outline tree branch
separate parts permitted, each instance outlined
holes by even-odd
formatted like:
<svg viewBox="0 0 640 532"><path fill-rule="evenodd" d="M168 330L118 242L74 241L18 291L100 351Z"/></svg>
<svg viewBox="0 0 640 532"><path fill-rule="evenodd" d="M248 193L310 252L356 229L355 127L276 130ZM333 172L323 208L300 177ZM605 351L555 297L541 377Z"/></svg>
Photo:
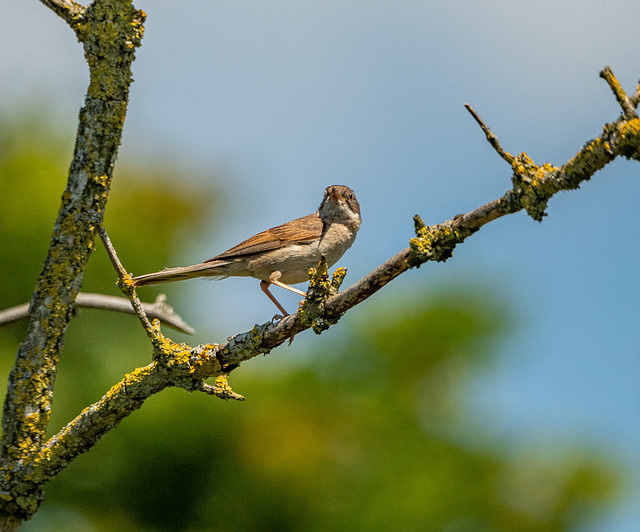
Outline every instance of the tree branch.
<svg viewBox="0 0 640 532"><path fill-rule="evenodd" d="M75 308L83 308L104 310L129 314L135 314L130 301L123 297L94 293L86 293L82 292L77 295L75 303ZM166 295L160 293L154 303L141 303L143 309L150 319L158 319L166 325L174 329L187 334L194 334L194 329L181 318L166 302ZM0 327L27 319L28 315L29 304L26 303L0 311Z"/></svg>
<svg viewBox="0 0 640 532"><path fill-rule="evenodd" d="M24 481L14 488L14 493L27 494L39 489L42 485L68 466L73 459L92 448L104 434L115 427L126 417L139 408L148 397L168 387L181 387L191 392L200 391L225 399L244 400L242 396L234 392L227 384L227 376L221 372L221 367L216 355L217 345L202 345L194 348L162 338L162 346L156 349L155 361L128 374L105 394L101 400L86 408L57 434L48 440L39 451L28 457L25 466ZM215 386L205 383L204 378L216 376Z"/></svg>

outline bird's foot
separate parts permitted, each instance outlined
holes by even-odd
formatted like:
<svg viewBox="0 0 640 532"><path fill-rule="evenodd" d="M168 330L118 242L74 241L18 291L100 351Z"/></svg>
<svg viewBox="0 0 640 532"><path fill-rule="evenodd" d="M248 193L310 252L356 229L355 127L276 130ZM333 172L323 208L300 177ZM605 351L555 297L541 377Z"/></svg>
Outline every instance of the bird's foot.
<svg viewBox="0 0 640 532"><path fill-rule="evenodd" d="M280 321L286 317L281 314L277 314L275 315L274 315L271 321L273 322L271 323L276 323ZM295 334L290 337L289 336L289 340L288 345L291 345L296 335ZM288 313L287 316L289 315Z"/></svg>

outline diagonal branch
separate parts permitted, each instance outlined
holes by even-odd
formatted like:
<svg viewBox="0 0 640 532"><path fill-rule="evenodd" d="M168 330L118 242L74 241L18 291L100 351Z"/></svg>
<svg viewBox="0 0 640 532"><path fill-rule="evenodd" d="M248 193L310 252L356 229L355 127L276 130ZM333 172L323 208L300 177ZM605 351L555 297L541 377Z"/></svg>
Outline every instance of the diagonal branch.
<svg viewBox="0 0 640 532"><path fill-rule="evenodd" d="M146 398L170 385L169 381L160 372L157 362L139 369L125 376L123 380L111 388L101 400L87 408L78 416L30 457L25 474L27 481L19 486L20 491L28 492L34 488L40 486L59 472L74 458L90 449L108 430L117 426L123 419L141 406Z"/></svg>
<svg viewBox="0 0 640 532"><path fill-rule="evenodd" d="M221 367L216 355L218 345L204 345L193 348L164 339L163 350L152 363L128 374L108 391L100 400L82 411L79 415L45 443L39 451L26 458L25 481L18 485L16 491L28 493L38 488L68 466L71 461L81 454L91 449L103 435L118 425L123 419L142 406L146 399L168 387L180 387L190 391L200 391L217 396L225 400L232 399L241 401L245 398L234 392L227 383L227 375L221 373ZM204 379L211 376L216 376L215 386L205 383Z"/></svg>

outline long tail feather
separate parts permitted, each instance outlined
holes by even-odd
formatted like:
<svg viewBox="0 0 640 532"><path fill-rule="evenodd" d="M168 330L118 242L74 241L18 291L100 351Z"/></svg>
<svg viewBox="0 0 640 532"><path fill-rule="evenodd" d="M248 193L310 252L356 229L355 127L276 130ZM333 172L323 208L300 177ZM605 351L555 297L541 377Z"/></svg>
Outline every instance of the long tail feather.
<svg viewBox="0 0 640 532"><path fill-rule="evenodd" d="M140 286L160 284L188 279L199 277L224 277L225 275L223 268L230 262L210 263L203 263L185 267L167 268L159 272L144 275L133 278L133 282L134 286Z"/></svg>

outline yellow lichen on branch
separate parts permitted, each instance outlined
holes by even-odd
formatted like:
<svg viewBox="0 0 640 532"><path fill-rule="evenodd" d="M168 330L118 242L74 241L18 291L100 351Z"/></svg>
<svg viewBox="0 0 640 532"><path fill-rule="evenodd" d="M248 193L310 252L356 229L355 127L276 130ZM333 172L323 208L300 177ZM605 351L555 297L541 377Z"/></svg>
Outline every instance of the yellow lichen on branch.
<svg viewBox="0 0 640 532"><path fill-rule="evenodd" d="M305 327L311 327L316 334L320 334L338 321L341 316L337 315L328 318L325 312L325 304L329 297L337 294L346 274L346 268L337 268L329 278L328 267L325 257L322 257L318 266L314 268L309 268L309 278L310 280L307 295L298 313L299 318Z"/></svg>
<svg viewBox="0 0 640 532"><path fill-rule="evenodd" d="M418 267L425 262L430 261L437 261L441 262L445 261L452 256L455 246L471 234L471 231L464 229L455 229L449 224L439 224L427 227L422 219L419 215L414 215L414 224L416 236L410 240L410 245L411 255L410 262L411 266Z"/></svg>

